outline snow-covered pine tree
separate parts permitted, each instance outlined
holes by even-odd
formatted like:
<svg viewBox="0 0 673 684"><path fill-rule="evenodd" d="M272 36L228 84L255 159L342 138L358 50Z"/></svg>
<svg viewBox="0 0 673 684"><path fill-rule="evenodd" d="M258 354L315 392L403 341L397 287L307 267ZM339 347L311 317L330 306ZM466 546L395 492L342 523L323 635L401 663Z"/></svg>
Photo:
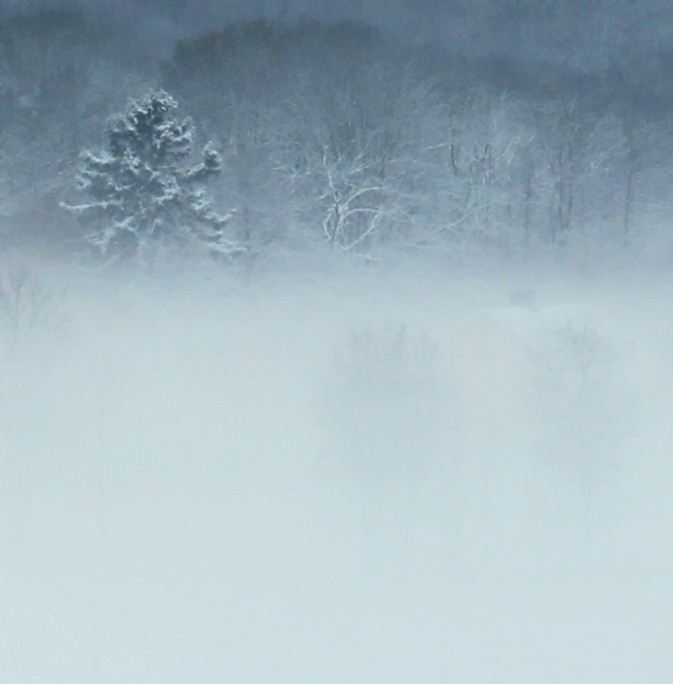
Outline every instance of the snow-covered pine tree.
<svg viewBox="0 0 673 684"><path fill-rule="evenodd" d="M108 149L99 153L84 151L77 179L79 189L92 199L87 203L64 206L78 217L90 230L84 239L105 258L113 260L136 259L145 261L163 247L204 247L208 252L230 256L242 250L237 244L225 238L223 231L229 217L218 214L212 208L204 187L221 169L220 157L210 144L206 146L200 163L191 166L193 124L189 117L180 121L173 118L178 103L164 90L148 93L142 100L131 102L125 113L112 119L107 126Z"/></svg>

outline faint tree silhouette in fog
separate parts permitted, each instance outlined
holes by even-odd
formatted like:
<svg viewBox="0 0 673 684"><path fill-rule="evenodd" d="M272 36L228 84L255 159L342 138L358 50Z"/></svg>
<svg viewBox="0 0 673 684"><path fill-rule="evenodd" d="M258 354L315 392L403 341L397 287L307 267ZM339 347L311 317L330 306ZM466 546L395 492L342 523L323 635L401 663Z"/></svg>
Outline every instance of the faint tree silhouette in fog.
<svg viewBox="0 0 673 684"><path fill-rule="evenodd" d="M347 344L337 355L333 417L342 423L345 438L354 442L353 449L342 455L350 467L359 471L358 475L381 483L395 479L410 491L418 479L432 464L441 437L441 415L440 402L442 390L436 348L426 337L413 335L404 325L393 332L374 332L367 328L353 330Z"/></svg>
<svg viewBox="0 0 673 684"><path fill-rule="evenodd" d="M363 532L365 549L381 562L381 554L397 563L416 562L414 546L421 519L427 520L428 511L437 518L445 454L444 433L447 399L446 385L435 345L424 336L409 332L404 325L395 330L374 331L368 328L353 329L349 338L338 350L325 391L327 396L324 406L327 443L326 467L331 483L336 483L342 494L340 506L351 502Z"/></svg>
<svg viewBox="0 0 673 684"><path fill-rule="evenodd" d="M24 266L0 274L0 343L2 347L2 355L5 360L14 357L42 335L62 329L67 319L63 309L63 297L54 292L36 275Z"/></svg>
<svg viewBox="0 0 673 684"><path fill-rule="evenodd" d="M542 432L542 442L538 444L555 488L565 480L573 483L579 496L580 508L579 514L587 539L591 533L596 495L599 487L614 471L617 465L614 453L618 431L616 423L619 419L618 405L620 397L616 381L615 347L611 338L594 325L580 318L576 320L567 315L565 322L545 331L540 345L534 352L536 374L533 398L535 402L535 415Z"/></svg>
<svg viewBox="0 0 673 684"><path fill-rule="evenodd" d="M65 294L52 289L43 280L27 267L15 267L0 271L0 439L8 438L13 445L0 448L0 538L6 531L14 542L23 534L23 518L26 511L26 492L31 486L29 474L34 466L24 451L24 439L15 439L21 433L26 405L31 405L40 394L42 381L57 357L70 320L64 304Z"/></svg>

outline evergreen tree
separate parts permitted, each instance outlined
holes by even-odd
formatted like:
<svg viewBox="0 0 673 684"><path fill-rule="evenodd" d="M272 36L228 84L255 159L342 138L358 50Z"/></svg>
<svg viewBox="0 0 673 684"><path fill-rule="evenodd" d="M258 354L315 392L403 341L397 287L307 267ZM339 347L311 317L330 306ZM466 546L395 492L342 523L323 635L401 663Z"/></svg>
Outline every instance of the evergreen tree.
<svg viewBox="0 0 673 684"><path fill-rule="evenodd" d="M214 212L203 186L222 171L220 157L210 144L203 150L201 162L191 166L193 124L190 118L181 121L174 119L177 102L164 91L150 93L138 102L132 102L125 113L111 120L107 128L108 149L100 153L84 151L78 177L78 188L93 200L85 204L64 206L78 216L91 230L85 240L108 259L138 258L143 261L162 247L205 247L209 252L230 256L240 250L234 243L224 237L223 230L229 218Z"/></svg>

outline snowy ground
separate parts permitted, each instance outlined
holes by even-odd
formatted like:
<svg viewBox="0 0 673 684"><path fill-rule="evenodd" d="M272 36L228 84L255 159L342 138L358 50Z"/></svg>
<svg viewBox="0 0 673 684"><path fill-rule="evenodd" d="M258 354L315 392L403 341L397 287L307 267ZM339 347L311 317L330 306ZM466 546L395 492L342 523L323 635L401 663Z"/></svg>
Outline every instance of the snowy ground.
<svg viewBox="0 0 673 684"><path fill-rule="evenodd" d="M373 275L314 283L267 283L245 288L128 286L87 294L71 282L60 326L45 325L3 362L1 420L2 509L0 623L0 681L10 684L184 684L197 682L276 683L622 683L665 682L673 677L673 602L668 585L673 563L673 461L673 353L669 292L654 287L541 288L537 311L510 308L506 285L445 284L438 278L393 280Z"/></svg>

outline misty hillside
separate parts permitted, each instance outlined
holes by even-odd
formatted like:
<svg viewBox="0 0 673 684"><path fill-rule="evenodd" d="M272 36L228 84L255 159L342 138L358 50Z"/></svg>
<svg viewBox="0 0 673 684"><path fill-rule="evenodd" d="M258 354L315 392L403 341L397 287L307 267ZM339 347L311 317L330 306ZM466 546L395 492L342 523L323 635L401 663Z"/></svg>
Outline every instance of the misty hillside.
<svg viewBox="0 0 673 684"><path fill-rule="evenodd" d="M673 443L673 245L672 14L668 2L491 0L307 2L303 0L103 2L0 0L0 684L305 684L598 684L657 684L670 681Z"/></svg>
<svg viewBox="0 0 673 684"><path fill-rule="evenodd" d="M85 229L62 205L84 201L76 180L82 152L104 148L107 122L151 91L165 89L178 103L180 116L192 115L198 147L210 141L222 158L222 171L208 189L219 211L236 214L226 230L229 238L263 259L324 248L378 259L388 249L458 256L481 254L501 259L522 258L560 247L562 252L596 250L600 261L626 249L631 258L660 258L669 245L666 231L671 165L669 121L673 98L668 76L671 46L660 28L666 20L662 3L591 4L491 3L444 5L435 24L447 26L445 40L402 32L423 10L388 13L388 26L372 4L370 25L356 13L333 24L315 10L311 16L287 6L260 10L267 18L228 16L197 2L169 6L147 4L136 16L130 7L111 12L96 7L5 10L0 27L1 72L0 77L0 218L5 245L73 254ZM213 17L206 27L196 30L202 16Z"/></svg>

